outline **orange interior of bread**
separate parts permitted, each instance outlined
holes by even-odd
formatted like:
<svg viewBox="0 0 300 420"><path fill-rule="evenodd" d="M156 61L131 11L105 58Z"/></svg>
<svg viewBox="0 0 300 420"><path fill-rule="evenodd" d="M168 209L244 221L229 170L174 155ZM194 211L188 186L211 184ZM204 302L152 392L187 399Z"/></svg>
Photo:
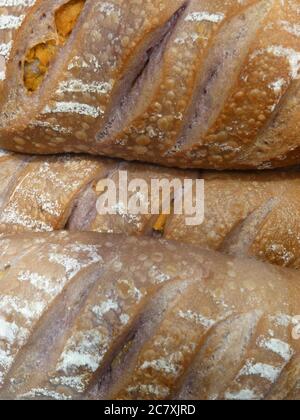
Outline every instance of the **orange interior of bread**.
<svg viewBox="0 0 300 420"><path fill-rule="evenodd" d="M71 34L82 11L86 0L71 0L60 8L56 13L55 18L57 31L59 35L61 44L65 43L67 39Z"/></svg>
<svg viewBox="0 0 300 420"><path fill-rule="evenodd" d="M165 215L161 214L157 219L154 225L153 226L153 230L156 232L163 234L164 232L168 217L169 216Z"/></svg>
<svg viewBox="0 0 300 420"><path fill-rule="evenodd" d="M86 0L71 0L58 9L55 14L55 20L58 37L58 40L50 40L35 46L28 51L25 58L24 71L24 84L28 91L33 92L38 89L45 77L49 68L51 62L60 47L64 45L71 34L83 9Z"/></svg>
<svg viewBox="0 0 300 420"><path fill-rule="evenodd" d="M174 214L174 200L172 200L170 204L170 214L160 214L156 220L152 227L153 231L162 235L164 234L168 219L171 214Z"/></svg>

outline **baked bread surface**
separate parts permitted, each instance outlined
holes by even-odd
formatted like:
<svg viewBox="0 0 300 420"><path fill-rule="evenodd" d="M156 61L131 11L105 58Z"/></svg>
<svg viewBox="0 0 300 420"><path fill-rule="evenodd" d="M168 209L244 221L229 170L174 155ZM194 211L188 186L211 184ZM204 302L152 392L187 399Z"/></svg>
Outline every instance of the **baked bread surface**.
<svg viewBox="0 0 300 420"><path fill-rule="evenodd" d="M142 239L87 233L29 234L3 237L0 241L0 321L1 325L0 356L0 399L155 399L204 399L250 400L263 399L299 399L299 342L296 328L300 306L299 273L248 260L238 260L189 246L160 240Z"/></svg>
<svg viewBox="0 0 300 420"><path fill-rule="evenodd" d="M185 168L229 169L268 168L292 165L299 162L299 64L300 60L299 19L299 5L297 0L247 0L240 2L233 0L154 0L136 1L52 0L47 2L39 0L28 10L22 25L10 35L13 39L0 101L0 145L7 149L21 152L43 154L67 152L84 152ZM3 7L2 14L11 11L11 7Z"/></svg>
<svg viewBox="0 0 300 420"><path fill-rule="evenodd" d="M171 169L136 163L129 163L84 155L65 155L46 157L19 155L1 152L0 161L0 233L45 232L65 229L76 232L81 231L93 231L101 233L110 233L163 238L196 245L236 256L247 256L256 258L285 267L300 268L299 225L300 215L299 193L300 177L298 168L285 171L279 170L272 172L231 172L215 173L207 171L188 171ZM180 180L183 186L185 178L191 180L204 179L205 183L204 210L204 222L200 225L188 226L186 220L187 214L175 215L172 211L172 193L170 205L171 213L167 215L160 214L152 215L149 208L148 214L134 214L124 211L126 204L119 195L119 181L120 171L127 172L128 184L133 180L138 179L146 183L150 193L152 180ZM117 191L116 214L100 214L97 209L97 203L105 190L104 183L113 181ZM147 207L153 196L145 196L133 191L128 195L128 199L136 199L142 207Z"/></svg>

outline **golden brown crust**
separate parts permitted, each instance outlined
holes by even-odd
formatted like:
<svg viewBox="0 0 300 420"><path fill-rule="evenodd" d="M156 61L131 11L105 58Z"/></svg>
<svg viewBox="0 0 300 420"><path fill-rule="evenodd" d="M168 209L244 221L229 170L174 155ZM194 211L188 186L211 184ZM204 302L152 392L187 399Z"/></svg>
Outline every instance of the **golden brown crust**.
<svg viewBox="0 0 300 420"><path fill-rule="evenodd" d="M105 179L112 179L118 186L119 171L123 170L128 172L128 181L135 178L145 180L150 190L152 179L179 179L183 182L185 178L192 179L205 179L205 213L204 224L197 226L187 226L185 215L172 215L166 216L163 231L158 232L160 237L185 243L189 243L239 256L251 256L283 266L300 268L299 261L300 251L298 241L299 232L298 223L298 196L294 193L299 189L300 181L298 170L285 172L281 171L273 173L200 173L189 171L170 171L155 167L131 163L118 165ZM95 209L97 200L102 194L103 190L95 188L87 200L85 195L78 199L77 206L69 220L68 228L72 230L92 230L96 232L156 236L155 227L158 216L125 214L122 210L124 204L119 200L118 205L118 211L116 215L99 215ZM91 208L86 204L89 199L94 209L93 215L87 211ZM143 198L148 202L148 197Z"/></svg>
<svg viewBox="0 0 300 420"><path fill-rule="evenodd" d="M157 236L220 251L237 256L250 256L282 266L300 269L299 226L300 216L299 212L300 204L297 192L300 187L300 177L298 168L288 171L260 172L228 172L218 173L175 170L135 163L128 163L85 156L31 157L6 153L0 156L0 233L32 231L43 232L64 229L75 231L90 231L141 236ZM126 172L127 185L134 179L144 180L150 193L152 180L170 180L205 179L205 215L203 224L196 226L187 226L186 215L172 215L172 193L170 197L171 214L165 216L146 214L138 215L124 211L125 204L119 194L119 180L120 172ZM97 201L105 191L107 181L113 181L117 189L116 215L101 215L97 209ZM141 200L140 205L149 208L149 197L132 190L128 195L128 200Z"/></svg>
<svg viewBox="0 0 300 420"><path fill-rule="evenodd" d="M165 238L192 243L235 255L245 255L252 256L281 265L299 268L298 253L298 225L296 221L298 212L298 197L295 193L299 187L299 172L295 171L284 171L260 173L206 173L202 175L206 182L205 195L205 220L201 226L191 227L186 226L184 218L180 216L171 217L165 231Z"/></svg>
<svg viewBox="0 0 300 420"><path fill-rule="evenodd" d="M10 188L2 192L3 199L0 220L1 232L16 232L33 231L44 232L63 229L66 225L71 212L78 196L87 185L98 177L105 177L112 163L108 160L104 162L96 159L82 156L72 157L67 155L59 157L51 157L46 159L38 157L34 157L29 160L24 157L21 168L16 174L17 165L19 157L11 156L11 159L7 158L8 162L0 170L1 175L8 177L6 166L11 169L10 178L5 179ZM7 184L3 183L3 190Z"/></svg>
<svg viewBox="0 0 300 420"><path fill-rule="evenodd" d="M59 39L59 32L55 22L55 13L60 7L69 3L64 0L52 0L46 3L39 1L17 33L17 44L9 63L9 78L5 81L0 124L0 145L11 150L32 153L86 152L131 160L137 159L169 166L189 168L243 169L287 166L299 162L298 150L299 66L300 47L296 0L283 2L275 0L220 1L177 0L171 2L163 0L141 2L116 0L96 2L87 0L69 39L56 54L40 87L33 94L27 93L23 83L22 69L27 50L48 40ZM32 26L38 29L31 34Z"/></svg>
<svg viewBox="0 0 300 420"><path fill-rule="evenodd" d="M220 113L202 139L195 139L200 145L192 145L190 149L186 151L183 157L187 163L190 161L189 154L197 156L199 149L207 148L207 154L208 166L216 167L221 166L226 168L228 161L233 162L233 166L239 167L242 159L247 152L248 148L252 149L256 142L257 138L265 127L293 83L296 75L292 75L295 69L291 64L291 53L299 49L299 40L293 30L296 20L290 7L282 8L278 2L273 2L273 5L262 24L253 41L236 82L232 87ZM223 150L222 155L219 149ZM188 143L193 143L193 139Z"/></svg>
<svg viewBox="0 0 300 420"><path fill-rule="evenodd" d="M0 266L1 274L0 320L1 324L0 357L0 399L8 399L167 399L273 399L296 399L300 397L296 385L298 380L299 340L293 338L294 321L300 310L299 274L295 271L279 269L253 261L230 258L190 246L163 241L86 233L74 234L56 233L50 234L5 236L1 240Z"/></svg>

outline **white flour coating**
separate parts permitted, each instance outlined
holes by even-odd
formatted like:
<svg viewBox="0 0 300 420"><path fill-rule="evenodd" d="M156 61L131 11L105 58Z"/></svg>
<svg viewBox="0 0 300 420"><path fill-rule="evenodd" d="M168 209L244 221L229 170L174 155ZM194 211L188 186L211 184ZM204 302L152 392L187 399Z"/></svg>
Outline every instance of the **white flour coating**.
<svg viewBox="0 0 300 420"><path fill-rule="evenodd" d="M280 23L281 25L284 29L287 32L298 37L300 37L300 25L298 24L293 24L287 21L281 21Z"/></svg>
<svg viewBox="0 0 300 420"><path fill-rule="evenodd" d="M213 23L218 23L223 21L225 17L225 15L221 13L211 13L207 12L203 11L205 12L195 12L191 13L186 16L185 20L189 22L201 22L205 21Z"/></svg>
<svg viewBox="0 0 300 420"><path fill-rule="evenodd" d="M275 383L282 371L282 367L278 368L268 364L260 363L255 363L252 361L247 361L245 365L240 372L238 376L239 378L243 376L258 376L262 378L267 380L272 383Z"/></svg>
<svg viewBox="0 0 300 420"><path fill-rule="evenodd" d="M49 261L63 266L65 271L68 278L72 278L73 277L80 272L82 266L81 262L77 259L64 254L52 253L50 254L49 255Z"/></svg>
<svg viewBox="0 0 300 420"><path fill-rule="evenodd" d="M72 130L61 126L60 125L52 124L46 121L35 121L31 123L30 126L37 127L47 128L53 131L64 134L72 134Z"/></svg>
<svg viewBox="0 0 300 420"><path fill-rule="evenodd" d="M107 2L102 2L99 7L100 12L106 14L107 16L111 16L111 15L120 17L121 15L121 10L114 5L114 4Z"/></svg>
<svg viewBox="0 0 300 420"><path fill-rule="evenodd" d="M22 347L28 338L30 333L28 329L23 328L19 326L13 322L8 322L4 317L0 316L0 385L2 385L5 379L6 374L10 368L14 360L14 356L20 347Z"/></svg>
<svg viewBox="0 0 300 420"><path fill-rule="evenodd" d="M5 57L7 59L8 55L9 56L12 46L12 41L11 41L7 43L0 43L0 55Z"/></svg>
<svg viewBox="0 0 300 420"><path fill-rule="evenodd" d="M24 336L26 330L21 329L18 325L13 322L7 322L4 318L0 316L0 341L6 342L10 344L13 344L17 339L21 339L25 337ZM0 343L0 345L2 344L4 343Z"/></svg>
<svg viewBox="0 0 300 420"><path fill-rule="evenodd" d="M3 351L0 347L0 384L1 386L4 382L5 378L5 374L9 369L13 362L13 357L8 354L7 351Z"/></svg>
<svg viewBox="0 0 300 420"><path fill-rule="evenodd" d="M134 283L127 280L123 279L119 281L121 284L125 284L129 288L127 292L129 296L130 296L136 300L138 304L142 299L143 297L143 293L136 287L135 287Z"/></svg>
<svg viewBox="0 0 300 420"><path fill-rule="evenodd" d="M88 331L75 333L67 342L65 349L57 366L57 371L61 371L67 374L73 373L77 371L77 369L84 367L91 372L95 372L98 368L108 348L108 338L95 329Z"/></svg>
<svg viewBox="0 0 300 420"><path fill-rule="evenodd" d="M282 77L274 82L270 84L269 83L269 88L275 92L276 93L280 93L285 85L286 85L286 82Z"/></svg>
<svg viewBox="0 0 300 420"><path fill-rule="evenodd" d="M103 259L99 253L99 248L96 246L90 246L82 244L76 243L65 247L64 253L52 252L51 250L48 257L50 262L55 263L62 266L66 274L67 279L70 279L77 275L81 270L90 266L97 263L102 263ZM81 258L69 256L78 253L85 253L85 255L80 255ZM55 246L53 250L55 252Z"/></svg>
<svg viewBox="0 0 300 420"><path fill-rule="evenodd" d="M142 385L132 386L128 387L127 390L129 393L137 393L141 392L142 394L146 394L155 396L157 398L166 398L170 395L169 394L170 391L168 387L160 385L146 384L140 384Z"/></svg>
<svg viewBox="0 0 300 420"><path fill-rule="evenodd" d="M25 15L18 16L10 15L0 15L0 30L15 29L19 28L21 25L25 17Z"/></svg>
<svg viewBox="0 0 300 420"><path fill-rule="evenodd" d="M264 55L266 52L275 56L276 57L280 58L284 58L289 62L290 68L290 74L291 78L296 79L300 78L299 77L300 63L300 52L297 51L291 48L287 48L280 45L274 45L264 49L262 49L255 52L252 56L252 58L254 58L260 55Z"/></svg>
<svg viewBox="0 0 300 420"><path fill-rule="evenodd" d="M85 104L74 102L57 102L51 107L47 105L44 110L42 114L61 113L76 113L80 115L83 115L91 117L96 119L97 118L101 115L103 114L103 110L99 107L95 107L87 104Z"/></svg>
<svg viewBox="0 0 300 420"><path fill-rule="evenodd" d="M58 94L65 93L87 93L108 94L112 89L112 85L111 83L99 82L84 83L83 81L79 80L71 80L69 81L61 82L57 91Z"/></svg>
<svg viewBox="0 0 300 420"><path fill-rule="evenodd" d="M71 61L68 66L68 70L72 70L74 68L79 68L84 69L89 68L89 63L86 62L83 58L79 56L75 56Z"/></svg>
<svg viewBox="0 0 300 420"><path fill-rule="evenodd" d="M100 304L95 306L91 309L92 313L96 316L99 321L103 321L103 316L111 311L120 311L121 309L118 303L117 302L112 300L113 299L108 299L107 301L103 302ZM126 314L121 314L120 317L120 321L122 325L127 325L130 320L130 317Z"/></svg>
<svg viewBox="0 0 300 420"><path fill-rule="evenodd" d="M293 260L294 256L293 252L289 251L281 244L272 243L272 244L267 247L267 251L271 251L271 252L276 254L279 255L282 260L287 264L291 261Z"/></svg>
<svg viewBox="0 0 300 420"><path fill-rule="evenodd" d="M10 152L5 151L0 149L0 158L3 157L10 156Z"/></svg>
<svg viewBox="0 0 300 420"><path fill-rule="evenodd" d="M195 32L194 33L190 32L192 33L185 34L184 36L179 37L175 39L174 43L179 45L183 45L186 43L190 42L195 43L200 37L200 35Z"/></svg>
<svg viewBox="0 0 300 420"><path fill-rule="evenodd" d="M119 307L118 303L111 300L111 299L107 301L102 303L99 305L95 306L92 308L92 312L96 315L98 319L102 319L103 316L112 310L118 311Z"/></svg>
<svg viewBox="0 0 300 420"><path fill-rule="evenodd" d="M175 355L170 355L169 360L165 358L166 359L160 359L149 361L145 361L141 367L141 370L146 370L150 368L156 370L156 371L165 373L165 374L174 376L178 375L180 369L176 364Z"/></svg>
<svg viewBox="0 0 300 420"><path fill-rule="evenodd" d="M0 0L0 7L30 7L34 5L36 1L37 0Z"/></svg>
<svg viewBox="0 0 300 420"><path fill-rule="evenodd" d="M85 253L87 258L87 264L90 265L94 263L103 263L103 259L100 253L101 247L102 246L95 245L91 245L83 244L76 242L78 243L71 244L68 248L70 251L71 255L75 253ZM84 264L86 264L85 261Z"/></svg>
<svg viewBox="0 0 300 420"><path fill-rule="evenodd" d="M126 223L133 224L139 229L141 229L143 225L142 226L141 219L142 219L141 215L137 215L129 213L128 212L124 203L120 201L119 202L111 207L112 213L112 214L116 214L122 217L126 222Z"/></svg>
<svg viewBox="0 0 300 420"><path fill-rule="evenodd" d="M61 204L57 201L59 200L52 200L51 194L47 193L44 192L42 195L38 195L35 197L38 205L42 212L48 213L50 215L54 217L59 217L61 214L61 210L62 212Z"/></svg>
<svg viewBox="0 0 300 420"><path fill-rule="evenodd" d="M124 326L128 325L128 324L130 320L130 319L129 315L125 314L121 314L120 317L121 324Z"/></svg>
<svg viewBox="0 0 300 420"><path fill-rule="evenodd" d="M68 66L68 70L72 70L73 68L88 69L94 72L95 73L97 73L99 69L102 69L102 64L98 59L97 57L93 55L89 55L89 57L82 58L81 56L75 56L71 61Z"/></svg>
<svg viewBox="0 0 300 420"><path fill-rule="evenodd" d="M149 368L175 378L181 374L183 370L183 365L186 353L191 353L195 351L195 344L190 342L188 345L181 346L179 350L165 356L165 357L154 360L146 361L141 365L140 370L148 370Z"/></svg>
<svg viewBox="0 0 300 420"><path fill-rule="evenodd" d="M42 313L44 306L42 302L32 300L28 301L15 296L0 296L0 312L9 316L15 313L22 316L26 322L39 317Z"/></svg>
<svg viewBox="0 0 300 420"><path fill-rule="evenodd" d="M10 366L13 360L14 359L10 356L8 356L6 352L0 349L0 367L2 367L5 371ZM1 380L2 376L0 371L0 383L2 382Z"/></svg>
<svg viewBox="0 0 300 420"><path fill-rule="evenodd" d="M55 400L71 400L72 398L63 394L52 391L46 390L48 389L36 388L38 389L33 389L29 392L20 396L19 398L22 399L32 399L44 397L50 399L48 398Z"/></svg>
<svg viewBox="0 0 300 420"><path fill-rule="evenodd" d="M260 347L270 351L278 355L279 356L286 362L290 361L294 353L293 349L286 343L278 339L272 338L271 339L259 338L258 340L258 344Z"/></svg>
<svg viewBox="0 0 300 420"><path fill-rule="evenodd" d="M181 311L179 313L180 318L181 318L195 322L197 324L201 325L206 328L210 328L215 325L216 321L209 319L200 314L189 311L185 312Z"/></svg>
<svg viewBox="0 0 300 420"><path fill-rule="evenodd" d="M158 267L154 265L154 267L153 265L149 271L149 274L152 279L154 279L155 283L158 284L160 284L168 281L172 278L167 274L162 272Z"/></svg>
<svg viewBox="0 0 300 420"><path fill-rule="evenodd" d="M20 197L24 198L28 202L35 202L42 213L46 213L51 216L58 218L63 210L60 203L57 199L53 198L51 194L45 190L41 192L42 191L32 185L32 188L26 188L22 183L16 188L15 193L20 193ZM36 222L37 225L42 224L49 226L50 229L51 225L43 221L39 221L37 215L36 216L32 223ZM16 205L14 201L13 203L9 204L5 211L11 211ZM20 209L21 214L23 209Z"/></svg>
<svg viewBox="0 0 300 420"><path fill-rule="evenodd" d="M253 390L249 389L245 389L235 393L231 393L229 392L225 393L225 399L228 400L241 401L256 400L260 400L263 398L262 397L256 394Z"/></svg>
<svg viewBox="0 0 300 420"><path fill-rule="evenodd" d="M60 385L72 388L79 392L84 392L85 388L84 384L86 376L84 375L79 375L77 376L73 376L67 377L69 376L64 376L53 378L50 379L50 383L56 386Z"/></svg>
<svg viewBox="0 0 300 420"><path fill-rule="evenodd" d="M63 288L63 284L58 280L52 279L34 272L26 271L22 271L18 276L18 281L22 282L26 282L30 283L33 287L40 291L44 292L49 295L53 297L57 296L62 290Z"/></svg>
<svg viewBox="0 0 300 420"><path fill-rule="evenodd" d="M43 232L50 232L54 230L51 225L39 220L34 220L29 215L22 213L15 203L10 203L8 207L4 209L1 215L1 222L5 224L6 223L10 225L18 225L23 226L26 230Z"/></svg>
<svg viewBox="0 0 300 420"><path fill-rule="evenodd" d="M59 172L55 170L52 165L48 162L44 162L38 169L37 176L41 179L46 179L54 185L52 186L60 189L64 191L64 193L70 192L74 192L78 187L81 187L81 183L77 180L73 180L72 185L64 180ZM74 171L74 165L73 167L74 161L68 156L61 156L60 160L64 165L66 171ZM90 175L93 168L92 164L90 167L86 167L81 169L80 173L76 174L80 176L80 179L84 179L85 177ZM24 187L22 184L20 191L21 194L24 190Z"/></svg>
<svg viewBox="0 0 300 420"><path fill-rule="evenodd" d="M289 316L291 315L281 314L277 314L277 315L269 317L271 322L274 322L277 326L286 327L286 328L293 324L293 317Z"/></svg>

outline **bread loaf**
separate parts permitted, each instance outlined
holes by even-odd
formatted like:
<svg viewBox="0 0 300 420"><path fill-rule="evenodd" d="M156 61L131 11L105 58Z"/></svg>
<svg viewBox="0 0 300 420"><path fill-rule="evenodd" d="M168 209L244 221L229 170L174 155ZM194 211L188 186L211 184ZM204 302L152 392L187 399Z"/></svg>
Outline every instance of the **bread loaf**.
<svg viewBox="0 0 300 420"><path fill-rule="evenodd" d="M42 154L66 152L84 152L185 168L234 169L280 167L300 163L299 120L299 73L300 53L298 1L262 0L225 1L217 0L127 0L96 1L92 0L38 0L14 36L14 40L0 102L0 146L13 151ZM10 11L7 0L0 12Z"/></svg>
<svg viewBox="0 0 300 420"><path fill-rule="evenodd" d="M91 231L142 236L153 236L201 246L237 256L252 256L282 266L300 269L299 222L300 197L297 192L300 187L300 176L298 170L280 171L262 173L252 172L238 173L232 172L216 173L165 169L149 165L122 162L85 156L31 157L6 153L0 156L0 233L14 233L28 231L44 232L65 229L73 231ZM204 224L197 226L187 226L185 214L179 215L144 215L124 214L122 199L118 196L116 215L102 215L97 212L97 202L103 193L103 180L112 180L119 189L119 171L126 171L128 175L128 183L137 178L146 181L150 191L151 180L195 179L200 178L205 180L205 213ZM143 203L148 203L148 197L142 196ZM132 192L128 198L134 197L138 193Z"/></svg>
<svg viewBox="0 0 300 420"><path fill-rule="evenodd" d="M299 358L300 342L297 338L297 317L300 312L300 290L299 273L293 270L281 269L248 260L239 260L189 246L165 241L88 233L53 233L9 236L0 239L0 399L204 399L299 399Z"/></svg>
<svg viewBox="0 0 300 420"><path fill-rule="evenodd" d="M159 237L197 245L237 256L252 256L282 266L300 268L299 226L300 212L300 198L297 192L300 186L300 178L298 170L285 172L265 173L248 172L242 173L227 172L222 173L164 170L155 167L132 163L128 164L120 163L119 170L128 171L128 182L136 178L146 181L150 192L152 179L180 179L183 185L184 179L205 179L204 211L204 223L193 226L187 225L187 214L147 215L124 214L124 204L119 197L116 215L101 215L96 210L96 203L103 193L101 180L95 184L91 184L78 198L68 221L67 228L73 231L91 230L104 233L121 233ZM149 197L140 196L138 191L130 194L129 198L137 197L143 200L147 208ZM118 185L119 173L113 170L107 177Z"/></svg>

